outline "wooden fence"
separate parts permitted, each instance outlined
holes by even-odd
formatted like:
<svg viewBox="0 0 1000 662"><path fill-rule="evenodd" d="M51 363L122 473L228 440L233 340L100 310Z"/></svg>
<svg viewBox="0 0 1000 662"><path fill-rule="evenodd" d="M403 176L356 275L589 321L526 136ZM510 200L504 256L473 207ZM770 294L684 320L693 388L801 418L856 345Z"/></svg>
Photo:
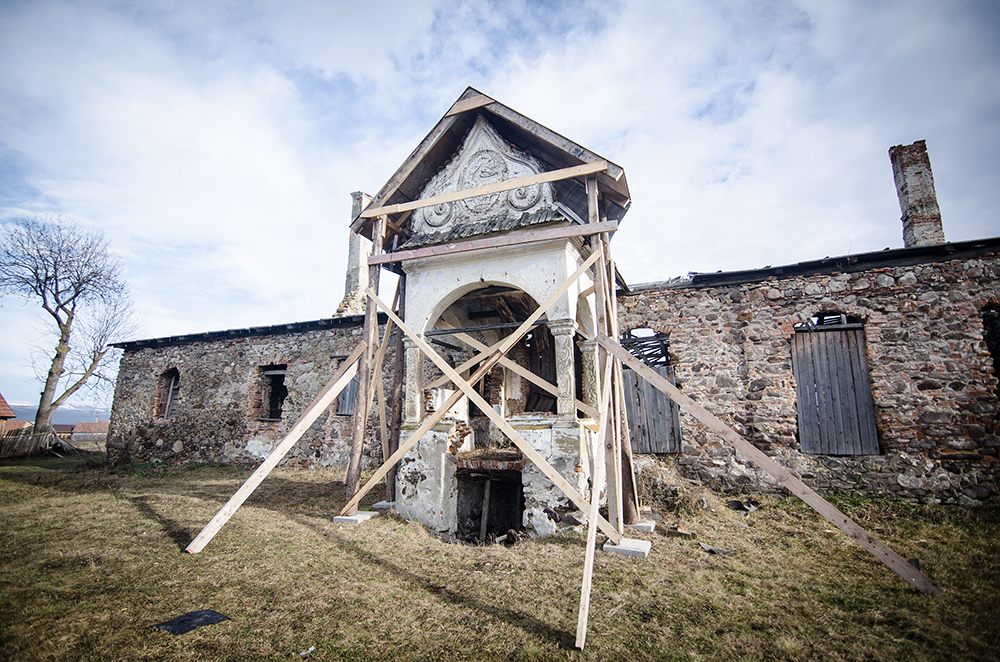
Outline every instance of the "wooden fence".
<svg viewBox="0 0 1000 662"><path fill-rule="evenodd" d="M3 435L0 439L0 458L17 457L23 457L46 451L54 446L59 446L58 437L53 432L39 433L26 433L22 431L13 431Z"/></svg>

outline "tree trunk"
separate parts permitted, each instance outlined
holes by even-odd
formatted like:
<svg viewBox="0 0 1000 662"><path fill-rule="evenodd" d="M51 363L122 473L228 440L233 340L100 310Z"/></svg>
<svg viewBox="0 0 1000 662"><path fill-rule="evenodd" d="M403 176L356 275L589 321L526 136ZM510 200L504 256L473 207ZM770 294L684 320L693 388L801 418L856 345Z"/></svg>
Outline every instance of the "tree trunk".
<svg viewBox="0 0 1000 662"><path fill-rule="evenodd" d="M39 433L51 430L51 417L58 405L53 406L53 402L60 378L62 374L67 354L71 350L68 343L70 335L70 323L60 324L60 337L46 380L45 385L40 398L34 426L34 432Z"/></svg>
<svg viewBox="0 0 1000 662"><path fill-rule="evenodd" d="M403 379L405 350L402 330L396 330L397 338L395 348L392 389L390 395L392 403L388 448L390 456L398 449L402 414ZM386 474L386 501L395 502L396 470L397 465L393 465ZM399 292L399 300L397 313L401 319L405 320L405 275L401 275L398 286Z"/></svg>

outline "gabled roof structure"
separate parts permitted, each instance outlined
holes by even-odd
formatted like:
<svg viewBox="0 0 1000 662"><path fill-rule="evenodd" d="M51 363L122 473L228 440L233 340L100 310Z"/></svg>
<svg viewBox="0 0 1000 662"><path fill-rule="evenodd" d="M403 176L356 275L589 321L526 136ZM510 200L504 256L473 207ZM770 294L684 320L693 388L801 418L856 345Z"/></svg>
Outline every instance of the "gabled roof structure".
<svg viewBox="0 0 1000 662"><path fill-rule="evenodd" d="M387 215L387 225L383 246L386 251L402 243L396 236L408 237L413 209L409 204L419 199L428 182L457 156L467 136L481 117L512 147L528 154L539 162L545 172L561 171L570 168L581 168L580 176L596 172L599 193L605 202L607 220L618 221L623 217L631 202L624 170L610 161L532 120L469 86L374 197L371 202L352 223L352 230L370 239L372 235L373 217ZM557 200L580 219L587 220L587 198L584 183L575 177L560 179L553 184Z"/></svg>
<svg viewBox="0 0 1000 662"><path fill-rule="evenodd" d="M12 410L2 396L0 394L0 419L11 419L16 418L16 414Z"/></svg>

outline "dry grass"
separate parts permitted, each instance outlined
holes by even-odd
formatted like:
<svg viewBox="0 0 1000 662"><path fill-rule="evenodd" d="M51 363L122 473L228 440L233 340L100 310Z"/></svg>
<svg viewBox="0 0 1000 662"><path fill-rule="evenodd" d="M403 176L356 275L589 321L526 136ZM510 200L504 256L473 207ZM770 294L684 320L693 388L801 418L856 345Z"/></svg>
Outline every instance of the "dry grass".
<svg viewBox="0 0 1000 662"><path fill-rule="evenodd" d="M923 597L794 499L762 498L762 510L747 516L728 510L720 499L692 487L664 517L665 523L684 522L697 534L697 541L649 534L654 550L646 561L598 553L587 650L573 650L585 538L579 531L510 547L446 545L421 527L387 515L358 526L333 524L330 518L344 501L340 475L321 471L277 471L199 556L181 551L244 480L246 468L136 466L114 471L101 467L79 468L79 460L35 459L0 463L0 625L0 654L8 660L450 660L454 659L803 660L1000 660L1000 572L1000 511L995 507L972 510L863 501L838 504L906 558L919 557L926 573L946 590L940 598ZM175 637L149 626L196 609L215 609L232 619ZM738 552L726 558L705 554L696 541Z"/></svg>

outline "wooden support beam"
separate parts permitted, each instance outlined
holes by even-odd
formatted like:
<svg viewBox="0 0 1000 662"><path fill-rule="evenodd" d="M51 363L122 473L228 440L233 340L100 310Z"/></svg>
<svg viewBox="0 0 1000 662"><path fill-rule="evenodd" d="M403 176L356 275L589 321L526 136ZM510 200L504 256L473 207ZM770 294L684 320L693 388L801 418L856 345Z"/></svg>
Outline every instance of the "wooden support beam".
<svg viewBox="0 0 1000 662"><path fill-rule="evenodd" d="M425 207L506 191L538 184L559 181L605 171L609 168L605 160L516 178L478 187L438 195L410 202L367 209L361 212L360 218L372 218L382 215L392 215Z"/></svg>
<svg viewBox="0 0 1000 662"><path fill-rule="evenodd" d="M485 95L480 94L478 96L463 100L457 101L449 110L445 115L445 117L456 115L494 103L495 100Z"/></svg>
<svg viewBox="0 0 1000 662"><path fill-rule="evenodd" d="M416 334L385 305L369 287L365 291L387 315L394 318L397 325L465 394L509 438L513 441L520 451L530 460L580 509L586 511L590 510L590 503L529 444L475 390L472 386L473 381L467 382L422 338ZM532 322L546 312L562 295L596 260L598 256L596 252L562 284L559 289L528 318L519 330L505 339L498 350L501 354L505 353L526 333ZM618 531L601 517L599 524L602 530L615 544L619 543L622 537Z"/></svg>
<svg viewBox="0 0 1000 662"><path fill-rule="evenodd" d="M365 342L360 342L340 367L338 371L305 410L280 443L211 520L186 549L187 553L199 553L226 523L266 477L331 403L335 401L342 390L353 378L357 371L357 362L366 349Z"/></svg>
<svg viewBox="0 0 1000 662"><path fill-rule="evenodd" d="M371 366L378 333L377 310L371 301L366 301L366 313L363 330L363 338L368 350L361 357L358 368L358 396L356 400L353 420L352 441L345 480L347 497L353 496L359 487L363 446L370 408L369 390L372 376ZM379 215L372 230L372 255L377 255L381 253L387 217ZM381 266L370 264L368 282L377 292Z"/></svg>
<svg viewBox="0 0 1000 662"><path fill-rule="evenodd" d="M598 334L598 342L623 363L635 371L656 388L678 403L680 407L700 421L710 430L730 443L757 466L767 472L781 484L815 510L920 592L937 596L943 592L917 569L828 502L784 468L670 383L632 355L619 344L604 334Z"/></svg>
<svg viewBox="0 0 1000 662"><path fill-rule="evenodd" d="M374 359L374 375L369 388L368 399L369 404L377 397L376 405L378 410L383 454L383 461L387 460L390 454L388 434L385 410L384 393L382 381L382 366L390 335L394 324L389 320L386 324L382 339ZM392 304L395 309L399 296L399 286L398 281Z"/></svg>
<svg viewBox="0 0 1000 662"><path fill-rule="evenodd" d="M423 247L398 251L368 258L369 264L380 264L405 261L432 256L439 256L476 250L509 246L590 235L602 232L615 232L618 226L616 221L607 221L599 225L572 225L542 229L513 232L471 240Z"/></svg>
<svg viewBox="0 0 1000 662"><path fill-rule="evenodd" d="M402 333L397 333L393 371L393 379L390 397L392 405L389 435L389 458L395 453L399 446L399 438L402 419L404 366L404 357L405 351ZM406 278L405 274L400 276L397 282L397 289L398 304L397 313L400 318L405 319L405 304ZM395 490L396 472L396 465L392 464L386 475L386 501L394 502L396 498Z"/></svg>
<svg viewBox="0 0 1000 662"><path fill-rule="evenodd" d="M490 497L492 481L493 480L487 479L484 486L484 496L482 504L482 511L479 535L478 539L483 542L486 538L489 519Z"/></svg>
<svg viewBox="0 0 1000 662"><path fill-rule="evenodd" d="M457 391L449 397L441 408L430 416L426 417L420 426L415 430L404 444L400 445L390 458L382 465L348 501L339 513L343 516L355 509L360 501L399 461L411 448L417 444L420 440L463 396L462 391ZM500 353L496 351L470 379L470 383L474 383L482 378L496 363L499 359Z"/></svg>
<svg viewBox="0 0 1000 662"><path fill-rule="evenodd" d="M591 510L589 514L588 529L584 568L575 645L582 650L585 644L589 614L595 552L596 546L597 518L599 514L600 491L605 482L604 462L600 452L600 447L608 426L609 404L611 378L610 354L606 354L606 361L602 371L605 376L601 391L599 424L596 447L592 449L594 472L592 480Z"/></svg>
<svg viewBox="0 0 1000 662"><path fill-rule="evenodd" d="M508 358L502 357L499 364L508 369L553 395L558 396L558 387ZM450 329L456 338L467 344L475 350L482 353L459 366L456 371L461 373L467 368L466 363L471 365L484 357L483 353L489 352L491 348L472 337L455 329ZM599 416L599 412L594 408L579 400L575 400L576 408L596 420ZM449 381L447 377L442 376L429 386L429 388L440 386ZM438 324L448 328L446 323L439 320Z"/></svg>

